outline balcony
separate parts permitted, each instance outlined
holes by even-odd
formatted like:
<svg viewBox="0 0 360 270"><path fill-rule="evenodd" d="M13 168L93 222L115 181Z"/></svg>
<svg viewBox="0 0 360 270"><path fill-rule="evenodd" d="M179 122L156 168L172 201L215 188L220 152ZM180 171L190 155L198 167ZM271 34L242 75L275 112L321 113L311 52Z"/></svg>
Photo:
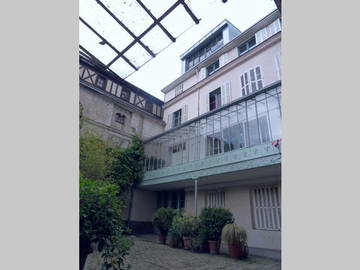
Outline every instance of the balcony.
<svg viewBox="0 0 360 270"><path fill-rule="evenodd" d="M146 156L144 180L141 185L147 186L229 173L280 164L281 160L280 148L273 145L274 141L281 139L281 83L279 82L265 88L205 114L145 141L145 152Z"/></svg>

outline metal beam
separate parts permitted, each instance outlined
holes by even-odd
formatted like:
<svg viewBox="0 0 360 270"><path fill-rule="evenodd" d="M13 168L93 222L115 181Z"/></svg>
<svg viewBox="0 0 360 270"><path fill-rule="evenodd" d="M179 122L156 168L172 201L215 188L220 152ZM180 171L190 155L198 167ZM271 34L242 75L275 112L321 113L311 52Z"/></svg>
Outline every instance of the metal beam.
<svg viewBox="0 0 360 270"><path fill-rule="evenodd" d="M122 57L133 69L138 70L138 68L130 62L130 60L124 56L122 52L120 52L108 41L93 28L83 19L80 16L79 18L82 23L83 23L96 35L111 48L118 54L118 58ZM107 68L109 67L108 65Z"/></svg>
<svg viewBox="0 0 360 270"><path fill-rule="evenodd" d="M155 23L156 19L156 18L151 12L141 1L142 0L136 0L138 3L147 13L154 21ZM172 36L164 26L159 22L157 23L158 25L164 32L169 38L172 42L175 42L176 40L176 38Z"/></svg>
<svg viewBox="0 0 360 270"><path fill-rule="evenodd" d="M123 23L103 4L100 0L96 0L96 1L111 17L121 26L125 29L127 33L128 33L135 39L137 38L135 34ZM137 42L153 57L155 57L156 56L154 52L140 40Z"/></svg>
<svg viewBox="0 0 360 270"><path fill-rule="evenodd" d="M188 6L184 3L184 0L179 0L173 4L169 9L165 11L163 15L162 15L157 19L141 34L128 45L121 53L122 54L123 54L128 50L137 42L143 37L153 28L163 19L173 11L177 6L181 4L184 6L186 10L196 23L199 23L199 21L196 17L191 11ZM117 56L107 64L107 67L109 67L117 60L122 56L120 55Z"/></svg>
<svg viewBox="0 0 360 270"><path fill-rule="evenodd" d="M181 2L181 3L184 7L188 14L189 14L196 24L199 24L200 21L194 14L190 9L186 3L185 4L184 0L179 1Z"/></svg>

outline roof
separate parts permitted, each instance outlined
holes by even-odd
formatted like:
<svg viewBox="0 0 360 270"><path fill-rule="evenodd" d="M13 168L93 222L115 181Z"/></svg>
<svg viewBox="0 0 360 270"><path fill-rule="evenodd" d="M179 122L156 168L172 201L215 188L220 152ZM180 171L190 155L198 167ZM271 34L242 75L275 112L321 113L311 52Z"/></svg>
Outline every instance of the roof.
<svg viewBox="0 0 360 270"><path fill-rule="evenodd" d="M225 19L215 27L208 33L192 46L187 50L180 56L181 60L183 59L194 51L199 47L206 44L212 37L218 33L224 28L229 25L238 30L240 34L241 31L238 29L230 22L226 19Z"/></svg>
<svg viewBox="0 0 360 270"><path fill-rule="evenodd" d="M88 66L92 68L104 76L109 78L130 89L134 90L139 94L144 97L148 98L150 101L154 103L162 106L164 103L163 101L150 94L138 87L133 84L132 84L118 76L117 74L107 70L106 69L102 63L97 61L96 59L85 57L87 56L80 55L80 63Z"/></svg>
<svg viewBox="0 0 360 270"><path fill-rule="evenodd" d="M121 1L101 0L80 0L80 21L79 25L80 41L79 39L81 53L91 58L96 57L103 65L107 70L117 74L120 78L126 78L149 61L178 38L185 31L195 24L201 22L195 15L189 7L190 3L186 3L182 0L150 1L152 0L125 0ZM179 16L181 19L181 24L177 23Z"/></svg>

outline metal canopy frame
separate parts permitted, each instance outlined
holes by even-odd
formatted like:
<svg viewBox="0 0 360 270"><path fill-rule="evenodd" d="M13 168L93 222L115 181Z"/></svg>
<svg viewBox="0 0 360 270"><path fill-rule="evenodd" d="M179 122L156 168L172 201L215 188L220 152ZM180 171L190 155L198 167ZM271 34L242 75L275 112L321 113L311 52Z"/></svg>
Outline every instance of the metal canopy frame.
<svg viewBox="0 0 360 270"><path fill-rule="evenodd" d="M101 66L113 73L117 73L110 68L115 62L121 58L131 67L134 71L127 75L125 78L129 76L140 68L144 64L149 60L139 66L132 62L129 58L125 56L125 53L131 49L134 45L139 44L151 57L150 59L155 57L156 53L151 50L141 39L155 27L158 26L171 42L175 42L176 38L165 28L161 21L169 15L174 9L180 5L182 5L187 13L197 25L200 21L191 10L184 0L178 0L161 15L160 17L156 18L147 6L140 0L135 0L139 5L153 21L140 35L135 35L126 24L122 21L100 0L94 0L101 8L105 10L107 14L113 18L121 28L125 30L133 39L124 49L120 50L110 42L102 35L89 24L85 19L79 16L79 20L101 40L99 44L103 45L107 44L116 54L114 58L106 64L101 61L92 53L83 46L84 45L79 44L80 54L84 55L96 62L99 62Z"/></svg>

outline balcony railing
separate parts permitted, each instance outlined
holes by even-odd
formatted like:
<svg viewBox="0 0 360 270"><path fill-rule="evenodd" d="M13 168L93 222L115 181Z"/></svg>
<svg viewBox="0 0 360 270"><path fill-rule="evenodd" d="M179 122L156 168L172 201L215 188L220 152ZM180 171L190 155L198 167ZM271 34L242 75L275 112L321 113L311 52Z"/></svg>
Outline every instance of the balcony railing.
<svg viewBox="0 0 360 270"><path fill-rule="evenodd" d="M281 138L281 83L279 82L258 91L196 118L145 141L145 152L146 156L145 171L152 171L176 165L192 162L228 152L244 149L271 142Z"/></svg>

